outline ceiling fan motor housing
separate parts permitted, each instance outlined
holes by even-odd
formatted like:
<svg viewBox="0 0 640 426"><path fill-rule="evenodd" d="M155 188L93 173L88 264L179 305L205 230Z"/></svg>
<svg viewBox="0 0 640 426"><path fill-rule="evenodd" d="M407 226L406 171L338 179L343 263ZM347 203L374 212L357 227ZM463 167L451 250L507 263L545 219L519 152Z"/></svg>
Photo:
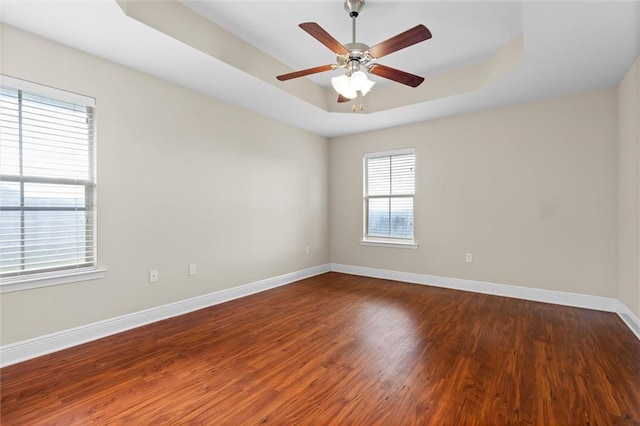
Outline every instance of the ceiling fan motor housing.
<svg viewBox="0 0 640 426"><path fill-rule="evenodd" d="M366 66L373 58L368 54L369 46L362 43L350 43L343 45L349 50L349 54L344 56L340 55L337 56L338 67L346 68L349 73L359 70L360 66Z"/></svg>
<svg viewBox="0 0 640 426"><path fill-rule="evenodd" d="M363 0L346 0L344 4L344 9L348 12L350 17L357 17L359 14L364 5L365 1Z"/></svg>

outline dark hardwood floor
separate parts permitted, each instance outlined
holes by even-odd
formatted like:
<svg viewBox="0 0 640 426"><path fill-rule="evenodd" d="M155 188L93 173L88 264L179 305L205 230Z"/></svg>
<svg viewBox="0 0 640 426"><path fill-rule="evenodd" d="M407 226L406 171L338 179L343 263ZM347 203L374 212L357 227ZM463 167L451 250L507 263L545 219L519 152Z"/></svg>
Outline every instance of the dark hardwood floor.
<svg viewBox="0 0 640 426"><path fill-rule="evenodd" d="M171 319L1 369L1 417L3 425L170 424L239 425L265 423L279 424L420 425L615 425L640 425L640 343L615 314L332 273Z"/></svg>

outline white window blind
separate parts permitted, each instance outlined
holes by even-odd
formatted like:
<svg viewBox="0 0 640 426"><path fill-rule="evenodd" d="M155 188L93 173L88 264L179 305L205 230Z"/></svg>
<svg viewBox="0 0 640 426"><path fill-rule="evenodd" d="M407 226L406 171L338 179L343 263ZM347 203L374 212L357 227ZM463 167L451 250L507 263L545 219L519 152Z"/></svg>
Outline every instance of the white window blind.
<svg viewBox="0 0 640 426"><path fill-rule="evenodd" d="M94 109L89 105L69 102L65 99L82 99L80 95L52 97L31 93L13 85L4 78L0 91L0 277L5 278L54 271L96 267L95 214ZM57 89L45 88L47 94L55 94ZM37 87L34 83L28 83L28 88Z"/></svg>
<svg viewBox="0 0 640 426"><path fill-rule="evenodd" d="M410 240L414 240L414 220L413 209L415 186L414 168L415 164L415 155L412 148L400 151L366 154L364 158L365 179L364 198L365 222L365 239L376 238Z"/></svg>

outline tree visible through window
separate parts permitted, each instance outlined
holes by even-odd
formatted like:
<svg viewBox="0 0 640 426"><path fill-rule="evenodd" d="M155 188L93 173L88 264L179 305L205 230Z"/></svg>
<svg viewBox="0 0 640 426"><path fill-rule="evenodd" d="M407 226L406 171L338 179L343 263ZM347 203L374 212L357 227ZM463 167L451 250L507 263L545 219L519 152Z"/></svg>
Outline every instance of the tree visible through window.
<svg viewBox="0 0 640 426"><path fill-rule="evenodd" d="M0 273L3 278L35 273L95 266L95 221L94 128L92 107L36 95L15 88L2 86L0 90Z"/></svg>
<svg viewBox="0 0 640 426"><path fill-rule="evenodd" d="M414 240L414 225L413 206L415 186L414 170L415 162L415 155L412 149L391 152L366 154L364 158L365 178L364 198L365 220L365 239L378 238Z"/></svg>

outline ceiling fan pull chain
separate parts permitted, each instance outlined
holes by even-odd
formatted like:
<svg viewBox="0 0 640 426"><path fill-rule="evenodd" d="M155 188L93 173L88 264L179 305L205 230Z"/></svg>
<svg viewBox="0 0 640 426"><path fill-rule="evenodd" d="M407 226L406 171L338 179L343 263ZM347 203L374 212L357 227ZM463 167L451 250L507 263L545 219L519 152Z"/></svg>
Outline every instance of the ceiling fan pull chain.
<svg viewBox="0 0 640 426"><path fill-rule="evenodd" d="M353 99L352 102L352 111L356 112L354 111L356 111L355 103L355 99Z"/></svg>
<svg viewBox="0 0 640 426"><path fill-rule="evenodd" d="M362 113L363 109L363 100L364 96L361 92L360 101L360 110Z"/></svg>

